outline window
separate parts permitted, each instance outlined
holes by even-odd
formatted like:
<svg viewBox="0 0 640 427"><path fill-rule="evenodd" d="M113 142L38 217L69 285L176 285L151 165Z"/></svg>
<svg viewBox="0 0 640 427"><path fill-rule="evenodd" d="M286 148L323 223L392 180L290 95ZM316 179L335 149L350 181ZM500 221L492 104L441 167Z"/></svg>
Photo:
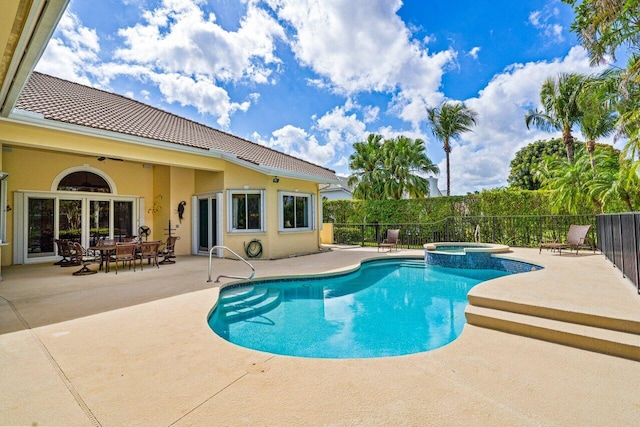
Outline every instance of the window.
<svg viewBox="0 0 640 427"><path fill-rule="evenodd" d="M57 189L59 191L78 191L87 192L110 193L111 189L106 180L97 174L87 171L76 171L78 172L73 172L65 176L59 183Z"/></svg>
<svg viewBox="0 0 640 427"><path fill-rule="evenodd" d="M228 195L228 205L230 210L229 215L229 231L264 231L264 190L229 190Z"/></svg>
<svg viewBox="0 0 640 427"><path fill-rule="evenodd" d="M304 194L284 192L279 192L279 231L311 230L315 228L314 213L315 197L311 194Z"/></svg>

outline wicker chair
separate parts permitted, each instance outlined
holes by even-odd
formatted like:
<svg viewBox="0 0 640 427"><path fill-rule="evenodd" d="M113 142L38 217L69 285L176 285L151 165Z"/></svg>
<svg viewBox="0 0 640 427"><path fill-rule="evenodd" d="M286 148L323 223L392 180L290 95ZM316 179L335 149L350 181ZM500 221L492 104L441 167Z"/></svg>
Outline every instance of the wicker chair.
<svg viewBox="0 0 640 427"><path fill-rule="evenodd" d="M72 253L72 245L70 241L63 239L55 239L54 241L56 245L57 249L57 254L63 258L58 261L53 265L60 265L61 267L65 267L73 265L79 265L78 263L72 264L72 262L77 262L76 260L72 261L71 257Z"/></svg>
<svg viewBox="0 0 640 427"><path fill-rule="evenodd" d="M174 260L175 256L175 247L176 241L181 238L178 236L169 236L163 248L159 252L159 256L163 256L163 260L158 264L172 264L176 262Z"/></svg>
<svg viewBox="0 0 640 427"><path fill-rule="evenodd" d="M161 241L152 241L150 242L144 242L140 244L140 252L137 254L141 261L141 271L143 268L143 260L147 260L149 266L153 260L153 265L159 268L158 255L159 248L162 243Z"/></svg>
<svg viewBox="0 0 640 427"><path fill-rule="evenodd" d="M137 244L133 243L116 243L116 247L114 255L111 257L111 261L115 263L115 269L116 275L118 272L118 263L122 262L123 269L127 261L129 264L129 268L130 270L133 263L134 272L135 272L136 256L136 252Z"/></svg>
<svg viewBox="0 0 640 427"><path fill-rule="evenodd" d="M93 253L84 248L80 243L76 242L69 242L69 246L72 248L71 259L76 264L69 264L72 265L82 265L81 269L72 273L74 275L88 275L97 273L97 270L88 269L88 265L99 262L100 256Z"/></svg>

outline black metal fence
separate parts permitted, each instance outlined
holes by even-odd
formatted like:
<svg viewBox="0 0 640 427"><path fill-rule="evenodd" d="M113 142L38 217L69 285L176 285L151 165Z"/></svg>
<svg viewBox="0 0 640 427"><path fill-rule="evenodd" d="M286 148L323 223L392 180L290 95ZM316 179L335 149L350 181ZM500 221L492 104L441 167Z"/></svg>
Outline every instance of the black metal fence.
<svg viewBox="0 0 640 427"><path fill-rule="evenodd" d="M434 223L378 223L360 224L334 223L334 244L358 244L364 246L375 246L384 239L388 229L400 229L400 241L402 245L411 248L421 248L424 243L435 242L470 242L477 241L504 244L517 247L537 247L540 241L565 241L570 224L591 224L595 230L596 224L596 215L549 215L545 216L535 215L525 216L478 216L450 217ZM596 238L596 231L592 230L588 236L593 242Z"/></svg>
<svg viewBox="0 0 640 427"><path fill-rule="evenodd" d="M609 214L598 215L596 220L597 224L597 234L598 248L605 256L609 260L622 272L624 276L634 283L640 295L640 212L633 212L631 213Z"/></svg>

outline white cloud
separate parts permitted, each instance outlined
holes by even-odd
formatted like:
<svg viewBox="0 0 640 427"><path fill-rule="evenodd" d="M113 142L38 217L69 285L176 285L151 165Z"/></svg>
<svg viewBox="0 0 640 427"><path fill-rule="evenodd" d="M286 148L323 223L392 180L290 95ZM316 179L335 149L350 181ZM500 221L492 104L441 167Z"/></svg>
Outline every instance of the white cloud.
<svg viewBox="0 0 640 427"><path fill-rule="evenodd" d="M356 0L350 1L328 0L266 0L280 18L290 23L295 32L291 43L293 51L301 64L309 67L322 78L321 84L328 85L337 92L347 94L362 92L381 92L394 94L392 110L397 116L417 127L424 116L425 105L439 103L443 97L440 88L442 76L446 67L452 63L457 54L450 50L430 54L422 42L413 39L410 31L396 13L403 3L399 0Z"/></svg>
<svg viewBox="0 0 640 427"><path fill-rule="evenodd" d="M552 23L553 20L558 18L560 14L558 7L551 7L550 5L546 5L543 9L534 11L529 14L529 23L543 34L546 39L556 43L561 43L565 40L564 35L564 27L558 24Z"/></svg>
<svg viewBox="0 0 640 427"><path fill-rule="evenodd" d="M98 54L100 50L99 38L95 30L83 26L77 16L72 13L66 13L61 17L58 27L60 37L51 38L44 53L36 67L37 71L87 85L93 84L89 74L98 60Z"/></svg>
<svg viewBox="0 0 640 427"><path fill-rule="evenodd" d="M150 74L149 78L157 84L159 89L169 103L177 102L183 106L188 105L195 106L200 114L209 114L215 117L218 117L217 122L222 128L228 128L230 120L230 115L237 110L247 111L250 104L248 101L241 103L231 102L228 93L208 79L191 78L180 74L168 74Z"/></svg>
<svg viewBox="0 0 640 427"><path fill-rule="evenodd" d="M590 66L590 60L582 47L573 47L565 57L551 61L543 61L512 65L494 77L478 96L465 101L467 106L479 113L478 125L473 132L464 133L460 141L452 142L451 163L451 176L452 194L461 194L478 189L506 186L510 162L519 148L540 139L549 139L561 135L534 130L527 130L524 121L524 115L528 109L540 107L539 92L542 82L547 78L563 72L593 73L598 71ZM444 160L439 164L442 183L446 175ZM441 184L441 190L447 185Z"/></svg>
<svg viewBox="0 0 640 427"><path fill-rule="evenodd" d="M254 135L258 143L262 144L291 155L317 164L324 165L328 164L333 159L335 152L334 148L331 144L320 145L314 135L309 134L306 130L291 125L287 125L272 132L272 137L266 140L255 134Z"/></svg>
<svg viewBox="0 0 640 427"><path fill-rule="evenodd" d="M285 36L279 24L264 11L255 7L250 3L237 31L227 31L217 24L215 14L204 15L202 8L203 0L164 0L161 6L152 11L146 11L143 15L145 22L120 30L119 34L124 40L126 46L115 51L115 57L127 63L142 64L155 69L159 72L206 76L213 80L229 82L245 79L257 83L266 83L273 71L272 67L280 62L275 55L275 39Z"/></svg>
<svg viewBox="0 0 640 427"><path fill-rule="evenodd" d="M473 47L468 53L470 56L477 60L478 59L478 55L481 49L480 47Z"/></svg>

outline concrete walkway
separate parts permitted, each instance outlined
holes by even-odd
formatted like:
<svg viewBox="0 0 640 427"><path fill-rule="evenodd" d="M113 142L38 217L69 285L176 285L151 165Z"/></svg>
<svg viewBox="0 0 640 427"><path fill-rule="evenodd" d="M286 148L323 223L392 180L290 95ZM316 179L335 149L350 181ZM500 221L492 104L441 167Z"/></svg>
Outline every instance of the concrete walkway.
<svg viewBox="0 0 640 427"><path fill-rule="evenodd" d="M433 351L402 357L355 360L306 359L267 354L235 346L218 337L208 326L206 320L219 295L219 284L207 283L207 257L179 257L176 265L79 277L70 275L75 267L63 268L46 265L3 267L4 281L0 283L0 425L202 426L207 425L488 425L637 426L640 419L640 362L470 325L455 342ZM546 269L482 283L472 291L476 297L544 307L640 322L640 295L603 256L584 252L577 256L516 248L509 256L540 264ZM255 261L257 277L317 273L355 268L361 260L378 255L374 249L335 249L329 252L277 261ZM246 266L235 260L214 260L215 274L246 274ZM399 255L422 255L419 251L400 250Z"/></svg>

